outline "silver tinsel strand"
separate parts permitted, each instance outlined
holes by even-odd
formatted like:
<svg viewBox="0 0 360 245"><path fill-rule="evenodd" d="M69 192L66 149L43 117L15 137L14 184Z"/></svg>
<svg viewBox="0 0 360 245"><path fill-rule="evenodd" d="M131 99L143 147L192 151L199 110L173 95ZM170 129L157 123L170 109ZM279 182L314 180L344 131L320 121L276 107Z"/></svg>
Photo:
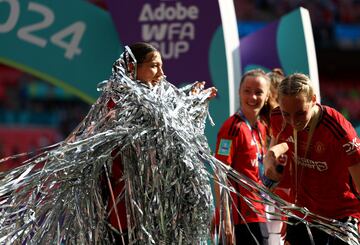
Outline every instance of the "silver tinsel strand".
<svg viewBox="0 0 360 245"><path fill-rule="evenodd" d="M103 195L104 183L109 183L113 161L112 153L116 150L122 161L125 184L124 195L115 199L125 198L128 224L128 236L130 244L203 244L209 239L211 222L214 211L210 180L217 182L221 188L221 198L230 198L230 192L235 192L229 183L229 178L262 197L262 202L278 209L279 213L272 213L277 217L292 217L310 226L314 226L352 245L359 245L359 235L354 227L350 224L324 218L310 212L305 208L296 206L283 200L261 185L223 164L212 156L204 134L205 121L208 116L208 99L210 95L206 90L194 95L190 92L195 84L179 89L163 79L158 85L152 86L130 79L124 68L124 55L114 63L111 79L99 84L100 96L85 118L67 139L55 145L42 149L42 153L26 161L19 167L0 173L0 244L109 244L113 243L108 216L107 203ZM31 155L26 153L0 160L0 165L10 159ZM237 193L251 207L254 200L250 200ZM108 108L109 99L116 103L112 109ZM300 213L310 219L299 218L296 213ZM223 232L223 222L220 223L219 233Z"/></svg>

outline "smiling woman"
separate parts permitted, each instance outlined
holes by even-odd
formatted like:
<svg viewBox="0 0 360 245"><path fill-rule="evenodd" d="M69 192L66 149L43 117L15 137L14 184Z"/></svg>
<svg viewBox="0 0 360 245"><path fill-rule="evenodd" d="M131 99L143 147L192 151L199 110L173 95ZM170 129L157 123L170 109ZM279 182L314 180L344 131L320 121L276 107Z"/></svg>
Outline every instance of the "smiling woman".
<svg viewBox="0 0 360 245"><path fill-rule="evenodd" d="M344 223L344 226L352 228L355 233L359 234L358 223L360 216L360 202L357 196L360 189L360 141L352 125L335 109L316 103L316 96L313 91L310 79L304 74L296 73L285 78L280 84L278 90L279 108L274 110L271 117L271 128L273 132L272 144L286 143L290 147L286 154L288 160L284 172L280 173L275 170L279 160L265 161L265 175L275 180L281 180L279 185L288 185L291 189L290 202L302 207L306 207L310 211L325 218L338 220ZM354 242L357 238L350 232L340 239L314 227L309 228L304 224L288 225L286 240L290 245L305 244L359 244Z"/></svg>
<svg viewBox="0 0 360 245"><path fill-rule="evenodd" d="M262 161L266 150L266 130L265 126L260 120L260 112L269 97L270 87L270 80L263 70L255 69L244 74L240 82L239 97L240 95L240 109L233 115L224 122L218 134L216 152L215 157L257 183L260 183L260 173L259 166L262 165ZM264 205L259 201L262 199L252 192L233 181L232 186L236 189L237 193L252 201L251 205L240 198L237 194L233 194L233 217L235 228L235 234L236 244L241 244L246 241L246 244L259 244L264 245L268 244L268 232L264 215ZM227 229L227 237L228 241L233 241L233 235L231 231ZM230 223L229 218L224 221Z"/></svg>

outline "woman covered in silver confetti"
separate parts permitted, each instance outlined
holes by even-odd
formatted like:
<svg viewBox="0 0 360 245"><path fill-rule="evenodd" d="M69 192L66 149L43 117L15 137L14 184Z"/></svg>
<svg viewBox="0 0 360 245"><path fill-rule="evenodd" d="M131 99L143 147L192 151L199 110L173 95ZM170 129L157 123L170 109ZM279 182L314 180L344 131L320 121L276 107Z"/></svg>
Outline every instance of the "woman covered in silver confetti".
<svg viewBox="0 0 360 245"><path fill-rule="evenodd" d="M191 237L197 238L196 230L190 228L188 238L181 238L187 233L183 232L189 227L188 222L193 222L201 213L193 213L187 199L192 199L193 192L186 194L182 188L191 190L191 186L182 186L191 184L193 178L197 179L198 169L189 175L185 174L187 165L177 159L186 155L184 147L172 130L172 136L167 135L165 127L163 133L156 132L156 127L152 131L158 136L150 140L154 135L147 135L138 139L139 147L143 148L140 154L131 147L122 152L118 149L112 152L113 162L110 180L111 186L108 191L109 216L110 224L124 236L115 235L117 243L125 243L128 237L135 241L139 240L139 232L134 228L144 220L135 220L134 217L138 217L140 212L146 211L147 214L140 214L144 217L149 216L149 228L153 230L151 239L156 242L162 241L166 242L175 241L184 243ZM126 67L125 71L128 76L142 83L151 90L160 85L165 85L164 74L162 68L162 61L160 53L152 46L146 43L137 43L129 47L125 55L124 63L119 67ZM171 106L163 111L171 111L178 106L179 95L193 96L203 89L204 81L187 88L187 93L173 94L176 89L168 83L167 96L174 96L175 101L165 102L165 106ZM146 200L141 206L141 210L135 209L129 200L125 205L125 200L119 197L124 194L127 200L142 199L143 191L148 188L145 194L154 200ZM111 97L107 103L111 120L116 117L116 97ZM144 177L148 186L124 192L126 184L125 180L136 186L143 182ZM140 167L148 165L149 169L139 170L124 165L133 165L132 161L137 161ZM186 123L199 125L204 122L196 122L198 116L196 111L193 118L188 118ZM208 98L215 97L216 91L213 87L201 93L208 93ZM156 232L161 228L160 221L169 224L162 228L164 234ZM155 212L168 216L156 218ZM170 175L172 179L162 180L164 175ZM202 205L208 205L209 197L206 197ZM206 226L203 214L199 222ZM196 180L196 185L200 183L205 184L203 180ZM138 176L140 171L141 175L136 179L128 173ZM200 195L195 202L202 201ZM204 197L209 194L205 188ZM203 240L209 235L202 234ZM126 217L126 213L130 213L128 221ZM169 197L176 202L168 201ZM167 115L176 117L181 115ZM147 119L141 123L148 123ZM137 229L143 229L140 225ZM157 187L155 191L151 188ZM200 109L200 113L205 112ZM176 150L180 155L176 155ZM165 189L167 193L162 193ZM182 199L174 198L177 196ZM182 129L176 129L178 132ZM204 115L201 120L205 119ZM128 207L125 213L126 206Z"/></svg>
<svg viewBox="0 0 360 245"><path fill-rule="evenodd" d="M161 55L151 44L137 43L129 47L127 45L123 54L114 64L110 79L99 84L98 88L102 93L85 118L66 140L46 149L40 154L28 160L20 167L0 174L0 243L12 243L16 242L36 244L48 243L49 239L58 244L80 244L97 243L106 244L115 242L143 244L199 244L208 240L213 203L208 175L205 166L206 159L212 157L204 134L205 120L208 114L208 100L216 96L216 88L204 89L204 82L196 82L180 90L164 79ZM126 223L124 224L124 207L126 207ZM126 205L121 205L121 200L125 200ZM118 234L116 241L113 234Z"/></svg>

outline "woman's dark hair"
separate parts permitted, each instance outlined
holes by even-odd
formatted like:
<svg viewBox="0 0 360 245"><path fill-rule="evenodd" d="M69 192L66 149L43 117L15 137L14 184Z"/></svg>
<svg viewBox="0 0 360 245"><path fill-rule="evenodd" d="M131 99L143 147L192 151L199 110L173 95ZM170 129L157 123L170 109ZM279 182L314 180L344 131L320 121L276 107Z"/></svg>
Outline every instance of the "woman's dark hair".
<svg viewBox="0 0 360 245"><path fill-rule="evenodd" d="M280 83L285 77L284 73L281 68L275 68L270 71L272 72L267 73L267 74L270 79L271 83L271 86L276 92Z"/></svg>
<svg viewBox="0 0 360 245"><path fill-rule="evenodd" d="M137 42L133 44L129 46L129 47L131 51L135 57L138 65L144 62L148 53L155 52L159 52L155 47L150 44L143 42Z"/></svg>

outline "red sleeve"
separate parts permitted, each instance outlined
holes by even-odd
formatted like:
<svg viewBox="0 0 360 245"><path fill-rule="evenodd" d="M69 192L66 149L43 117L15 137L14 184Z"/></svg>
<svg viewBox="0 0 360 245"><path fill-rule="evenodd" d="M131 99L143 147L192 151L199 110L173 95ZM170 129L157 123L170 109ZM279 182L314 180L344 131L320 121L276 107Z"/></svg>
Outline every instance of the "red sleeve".
<svg viewBox="0 0 360 245"><path fill-rule="evenodd" d="M330 107L326 106L322 106L324 111L323 115L322 120L323 125L329 130L336 141L336 144L334 141L334 145L339 146L341 153L343 157L341 161L348 166L352 166L352 165L360 163L360 141L355 130L349 121L340 113L334 109ZM338 155L337 158L342 157Z"/></svg>
<svg viewBox="0 0 360 245"><path fill-rule="evenodd" d="M334 117L335 117L338 122L339 123L335 125L338 125L337 130L341 132L340 130L343 129L345 133L341 139L341 141L342 149L346 157L347 162L349 167L350 166L360 163L360 141L358 136L355 130L349 121L348 121L339 113L335 113Z"/></svg>
<svg viewBox="0 0 360 245"><path fill-rule="evenodd" d="M239 131L240 124L238 123L234 117L230 117L222 126L218 133L217 138L215 157L224 163L228 165L232 164L236 153L235 149L237 149L237 142L239 138Z"/></svg>

